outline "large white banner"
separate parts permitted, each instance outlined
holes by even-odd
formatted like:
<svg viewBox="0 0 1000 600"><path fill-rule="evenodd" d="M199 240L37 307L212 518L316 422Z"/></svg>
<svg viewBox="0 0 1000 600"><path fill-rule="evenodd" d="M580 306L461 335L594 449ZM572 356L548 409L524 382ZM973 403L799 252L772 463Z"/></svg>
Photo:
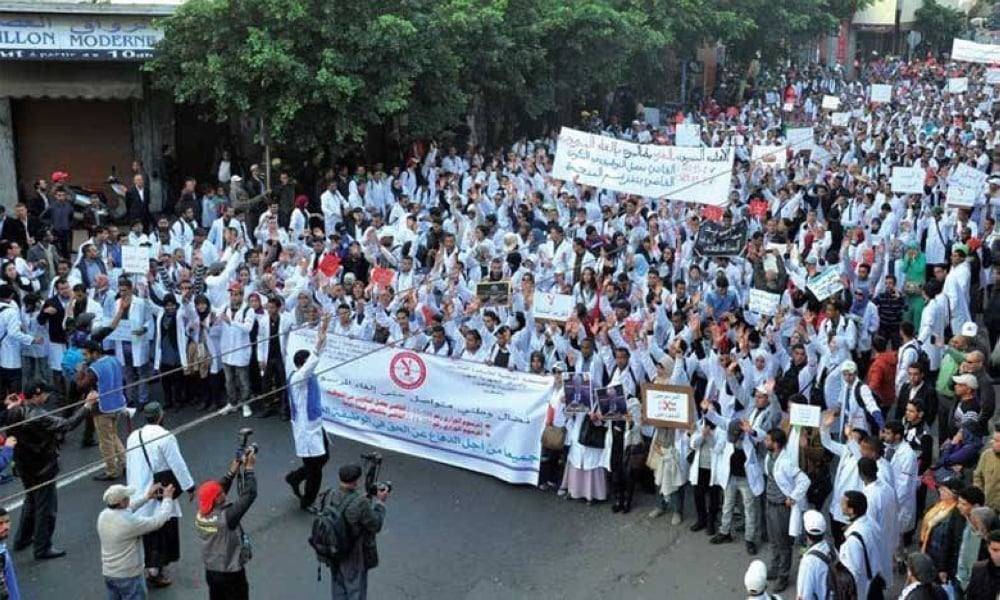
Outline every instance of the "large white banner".
<svg viewBox="0 0 1000 600"><path fill-rule="evenodd" d="M701 132L701 128L699 124L685 123L678 123L675 129L676 133L675 140L677 146L692 147L698 147L702 146Z"/></svg>
<svg viewBox="0 0 1000 600"><path fill-rule="evenodd" d="M988 64L994 64L1000 61L1000 46L996 45L976 43L972 41L957 39L953 39L953 46L951 56L951 60Z"/></svg>
<svg viewBox="0 0 1000 600"><path fill-rule="evenodd" d="M665 197L669 199L718 206L727 206L734 158L733 148L688 148L675 146L643 145L590 134L564 127L560 134L553 169L554 178L570 181L576 179L581 184L655 198Z"/></svg>
<svg viewBox="0 0 1000 600"><path fill-rule="evenodd" d="M324 427L333 434L371 445L487 474L511 483L537 484L544 422L553 385L553 377L511 372L506 369L419 353L403 349L338 336L328 339L316 370L323 396ZM287 357L292 357L300 349L315 349L315 330L298 330L289 336ZM352 359L356 359L340 368L334 366Z"/></svg>

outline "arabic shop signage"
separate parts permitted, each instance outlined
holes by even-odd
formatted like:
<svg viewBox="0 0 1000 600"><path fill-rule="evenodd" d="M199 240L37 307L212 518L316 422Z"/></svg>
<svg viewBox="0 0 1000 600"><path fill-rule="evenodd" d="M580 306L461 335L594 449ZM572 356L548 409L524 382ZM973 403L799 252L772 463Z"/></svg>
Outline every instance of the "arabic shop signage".
<svg viewBox="0 0 1000 600"><path fill-rule="evenodd" d="M79 15L57 14L0 13L0 60L35 60L140 61L152 58L155 44L163 38L162 31L152 26L150 17L115 15Z"/></svg>

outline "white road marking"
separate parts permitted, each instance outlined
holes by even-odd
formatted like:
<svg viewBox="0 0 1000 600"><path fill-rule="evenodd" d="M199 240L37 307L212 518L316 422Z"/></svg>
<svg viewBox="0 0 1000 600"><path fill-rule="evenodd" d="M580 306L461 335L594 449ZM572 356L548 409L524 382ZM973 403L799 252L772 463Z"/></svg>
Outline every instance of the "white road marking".
<svg viewBox="0 0 1000 600"><path fill-rule="evenodd" d="M83 471L77 473L65 479L61 480L56 484L56 488L59 489L71 484L100 470L104 469L104 464L99 464ZM5 507L8 512L12 512L22 507L24 502L23 496L21 499Z"/></svg>

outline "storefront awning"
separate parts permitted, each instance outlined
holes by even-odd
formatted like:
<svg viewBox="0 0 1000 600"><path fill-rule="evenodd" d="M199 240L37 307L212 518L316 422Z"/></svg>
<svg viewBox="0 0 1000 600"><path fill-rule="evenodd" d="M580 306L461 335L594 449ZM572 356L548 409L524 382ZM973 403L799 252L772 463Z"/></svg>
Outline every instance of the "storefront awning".
<svg viewBox="0 0 1000 600"><path fill-rule="evenodd" d="M78 63L38 62L0 62L0 97L17 98L65 98L95 100L141 99L143 95L140 65L132 63Z"/></svg>

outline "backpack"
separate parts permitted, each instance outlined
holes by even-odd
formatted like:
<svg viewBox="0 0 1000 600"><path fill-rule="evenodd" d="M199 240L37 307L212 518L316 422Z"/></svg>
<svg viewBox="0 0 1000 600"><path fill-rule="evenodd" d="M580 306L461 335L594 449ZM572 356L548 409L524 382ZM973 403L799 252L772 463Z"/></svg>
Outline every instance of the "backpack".
<svg viewBox="0 0 1000 600"><path fill-rule="evenodd" d="M915 340L915 344L910 346L905 350L910 351L916 351L916 361L912 364L920 365L926 374L930 372L930 365L929 358L921 343Z"/></svg>
<svg viewBox="0 0 1000 600"><path fill-rule="evenodd" d="M858 600L856 584L853 576L839 560L835 551L828 555L817 549L812 549L806 554L817 557L827 565L828 569L826 579L826 597L821 599L805 599L808 600Z"/></svg>
<svg viewBox="0 0 1000 600"><path fill-rule="evenodd" d="M862 547L865 567L870 583L867 596L867 600L883 600L886 584L881 572L872 577L872 569L865 542L861 534L856 531L851 533L847 537L854 537L858 540Z"/></svg>
<svg viewBox="0 0 1000 600"><path fill-rule="evenodd" d="M326 497L327 491L321 499L320 504L323 508L314 520L308 542L315 552L319 563L333 567L347 559L353 548L358 538L345 518L346 508L358 497L354 495L345 496L337 505L327 504Z"/></svg>
<svg viewBox="0 0 1000 600"><path fill-rule="evenodd" d="M880 428L872 413L868 409L861 396L861 389L864 384L859 381L854 390L855 402L863 409L866 420L870 433L874 435L878 434ZM869 390L876 405L880 407L882 404L881 399L875 391L869 388Z"/></svg>

